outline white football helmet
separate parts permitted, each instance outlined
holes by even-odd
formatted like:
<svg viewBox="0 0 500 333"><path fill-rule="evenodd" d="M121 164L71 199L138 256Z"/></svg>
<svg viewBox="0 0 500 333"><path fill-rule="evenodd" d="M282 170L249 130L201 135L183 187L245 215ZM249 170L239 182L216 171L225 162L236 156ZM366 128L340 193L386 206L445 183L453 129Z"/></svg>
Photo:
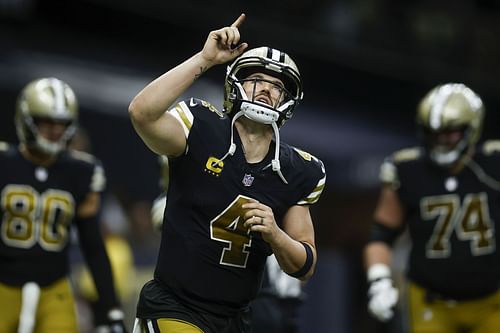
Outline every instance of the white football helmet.
<svg viewBox="0 0 500 333"><path fill-rule="evenodd" d="M446 167L450 166L462 158L467 151L480 139L485 111L481 98L469 88L463 84L453 83L448 83L433 88L421 101L418 107L416 120L421 137L428 152L430 159L439 166ZM462 133L462 137L454 147L444 147L437 144L434 138L436 134L445 131L451 131L459 129Z"/></svg>
<svg viewBox="0 0 500 333"><path fill-rule="evenodd" d="M78 103L75 94L69 85L62 81L56 78L39 78L29 83L23 88L18 97L15 116L15 123L18 137L21 142L28 146L36 149L48 155L54 155L66 148L68 143L75 134L77 126L78 110ZM37 120L45 120L60 122L66 123L66 130L60 139L55 142L47 139L40 135L37 125Z"/></svg>
<svg viewBox="0 0 500 333"><path fill-rule="evenodd" d="M277 123L278 127L282 126L284 122L292 117L294 109L303 98L302 81L298 68L290 56L285 53L275 49L267 47L258 47L247 51L237 58L232 64L228 66L225 81L224 102L223 104L225 113L234 115L237 112L242 111L244 115L253 120L259 122L266 124ZM270 106L264 105L255 101L253 96L247 96L243 88L242 83L248 76L257 72L264 73L280 79L284 84L281 101L280 105Z"/></svg>

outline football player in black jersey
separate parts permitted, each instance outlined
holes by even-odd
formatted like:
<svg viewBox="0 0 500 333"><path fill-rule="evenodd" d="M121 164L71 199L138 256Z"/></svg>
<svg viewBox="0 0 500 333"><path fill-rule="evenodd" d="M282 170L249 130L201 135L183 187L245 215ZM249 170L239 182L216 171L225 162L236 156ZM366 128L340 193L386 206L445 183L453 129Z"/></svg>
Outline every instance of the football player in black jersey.
<svg viewBox="0 0 500 333"><path fill-rule="evenodd" d="M78 112L77 100L73 91L65 82L55 78L42 78L30 82L20 93L17 104L15 122L20 145L16 147L5 143L0 143L0 163L2 171L0 176L0 291L1 333L27 332L48 333L69 333L78 331L75 304L68 277L69 271L68 248L70 244L70 230L74 224L78 230L80 244L97 284L100 301L108 319L106 329L110 332L125 332L122 322L123 315L115 295L109 262L99 231L98 220L100 193L105 187L105 178L103 168L93 156L66 149L76 129Z"/></svg>
<svg viewBox="0 0 500 333"><path fill-rule="evenodd" d="M393 309L398 299L398 290L394 287L390 270L391 246L401 231L407 228L411 239L411 248L407 264L408 296L407 308L409 333L483 333L500 332L500 259L497 244L500 240L496 230L500 229L500 141L488 141L480 145L476 143L480 137L484 114L483 103L479 96L463 84L448 83L435 87L422 100L417 109L417 121L422 147L405 149L395 153L383 163L380 174L383 185L374 216L372 238L364 250L369 284L369 311L381 321L388 321L393 315Z"/></svg>
<svg viewBox="0 0 500 333"><path fill-rule="evenodd" d="M250 304L251 310L251 319L253 332L266 333L294 333L299 331L299 310L305 297L303 290L303 282L285 273L281 268L274 255L270 255L267 259L261 288L256 297ZM151 210L152 223L155 230L161 231L167 198L166 192L168 188L169 178L169 169L168 158L160 155L159 159L161 174L159 185L162 192L153 202Z"/></svg>
<svg viewBox="0 0 500 333"><path fill-rule="evenodd" d="M316 258L314 231L309 206L318 200L325 183L325 170L320 160L310 154L281 142L278 129L291 116L296 105L302 98L302 82L297 66L287 54L268 47L262 47L245 51L249 44L240 42L239 28L246 17L243 13L232 25L210 33L201 51L147 85L131 102L129 111L134 127L147 146L157 154L168 156L170 177L159 254L153 280L143 287L138 304L135 332L251 332L249 302L254 299L260 287L267 256L273 252L284 272L306 281L313 274ZM193 98L171 105L196 79L211 67L231 61L225 78L224 111L220 112L208 102Z"/></svg>

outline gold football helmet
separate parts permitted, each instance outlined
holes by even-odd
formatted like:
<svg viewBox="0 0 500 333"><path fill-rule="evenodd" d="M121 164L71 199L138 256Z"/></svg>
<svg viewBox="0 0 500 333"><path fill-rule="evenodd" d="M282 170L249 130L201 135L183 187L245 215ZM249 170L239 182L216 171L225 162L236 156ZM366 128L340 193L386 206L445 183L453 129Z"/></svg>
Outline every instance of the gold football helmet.
<svg viewBox="0 0 500 333"><path fill-rule="evenodd" d="M297 104L303 99L302 81L298 68L290 56L285 53L278 50L267 47L259 47L247 51L237 58L232 64L228 66L225 80L224 103L223 102L224 110L227 114L235 113L241 111L249 118L258 122L269 124L276 122L278 126L282 126L284 122L292 117L293 111ZM242 86L242 82L250 75L257 72L265 73L282 80L285 86L282 92L282 101L280 105L274 106L265 106L253 100L254 96L247 96Z"/></svg>
<svg viewBox="0 0 500 333"><path fill-rule="evenodd" d="M480 138L485 110L481 98L469 88L463 84L453 83L447 83L433 88L421 101L417 109L417 117L416 121L430 157L433 162L440 166L447 167L452 165L462 157ZM447 131L458 131L462 133L460 140L452 147L447 147L439 145L434 138L439 133Z"/></svg>
<svg viewBox="0 0 500 333"><path fill-rule="evenodd" d="M70 86L61 80L54 78L39 78L29 83L23 88L18 97L15 116L15 123L18 137L21 142L28 146L36 149L48 155L54 155L66 148L69 141L75 133L77 125L78 111L78 104L76 96ZM49 140L40 135L37 125L39 120L47 120L55 122L60 122L66 124L66 130L59 140L55 141Z"/></svg>

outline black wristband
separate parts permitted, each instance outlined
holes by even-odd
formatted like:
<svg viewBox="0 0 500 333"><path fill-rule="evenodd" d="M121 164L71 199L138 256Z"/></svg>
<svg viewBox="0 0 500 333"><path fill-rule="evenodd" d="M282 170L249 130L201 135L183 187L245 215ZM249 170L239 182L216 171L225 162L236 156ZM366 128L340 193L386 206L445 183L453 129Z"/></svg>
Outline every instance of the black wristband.
<svg viewBox="0 0 500 333"><path fill-rule="evenodd" d="M306 259L301 269L294 273L290 273L289 275L296 278L300 278L306 275L308 271L309 271L313 264L313 253L311 248L308 244L304 242L299 242L304 246L306 253Z"/></svg>
<svg viewBox="0 0 500 333"><path fill-rule="evenodd" d="M390 247L392 247L395 241L404 230L404 226L397 228L391 228L386 226L378 221L374 221L371 226L371 230L370 241L373 242L378 241L386 243Z"/></svg>

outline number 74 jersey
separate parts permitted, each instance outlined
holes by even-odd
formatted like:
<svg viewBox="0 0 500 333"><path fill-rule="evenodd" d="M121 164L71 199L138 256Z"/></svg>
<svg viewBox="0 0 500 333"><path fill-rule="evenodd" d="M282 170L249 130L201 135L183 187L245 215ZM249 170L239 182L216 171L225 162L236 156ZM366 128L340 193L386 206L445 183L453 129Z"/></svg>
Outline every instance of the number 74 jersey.
<svg viewBox="0 0 500 333"><path fill-rule="evenodd" d="M409 278L427 288L450 298L459 299L475 298L496 290L500 282L500 257L498 252L500 217L500 141L491 141L482 145L460 173L452 175L448 170L432 165L421 149L407 149L397 152L383 164L381 171L382 180L391 184L396 190L406 213L406 219L412 241L408 269Z"/></svg>

